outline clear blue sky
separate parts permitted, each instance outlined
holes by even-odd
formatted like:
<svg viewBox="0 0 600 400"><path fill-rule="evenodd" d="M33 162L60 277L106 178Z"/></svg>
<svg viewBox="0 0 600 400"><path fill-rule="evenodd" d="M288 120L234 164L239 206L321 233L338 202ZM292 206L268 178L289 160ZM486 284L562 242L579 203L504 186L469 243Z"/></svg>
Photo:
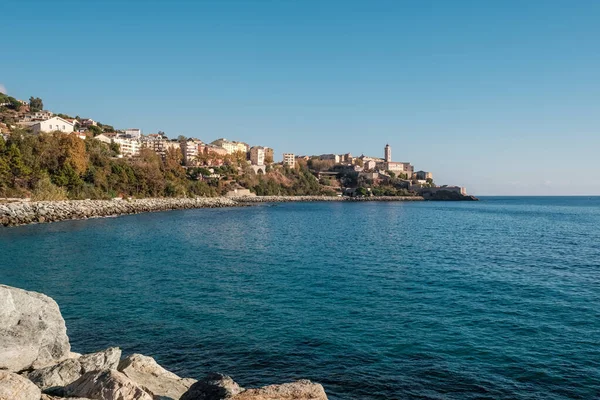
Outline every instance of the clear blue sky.
<svg viewBox="0 0 600 400"><path fill-rule="evenodd" d="M600 194L600 0L459 1L343 0L81 1L2 1L1 16L3 37L0 49L0 84L14 97L40 96L51 111L89 117L120 128L139 127L148 133L164 130L171 138L180 134L210 141L222 137L273 147L279 159L283 151L299 154L344 153L382 156L385 143L391 143L394 161L411 161L417 169L432 171L437 183L459 184L476 194Z"/></svg>

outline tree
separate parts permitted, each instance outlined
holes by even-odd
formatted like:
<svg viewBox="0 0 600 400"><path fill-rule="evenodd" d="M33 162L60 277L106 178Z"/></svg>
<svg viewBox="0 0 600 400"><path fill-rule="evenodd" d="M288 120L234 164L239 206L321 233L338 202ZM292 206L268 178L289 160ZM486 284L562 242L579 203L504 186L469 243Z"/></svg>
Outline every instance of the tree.
<svg viewBox="0 0 600 400"><path fill-rule="evenodd" d="M30 111L34 112L43 110L43 108L44 108L42 99L38 97L34 98L32 95L29 100L30 110Z"/></svg>
<svg viewBox="0 0 600 400"><path fill-rule="evenodd" d="M92 132L92 133L94 137L99 135L103 133L103 131L101 127L90 125L92 126L87 127L88 131Z"/></svg>

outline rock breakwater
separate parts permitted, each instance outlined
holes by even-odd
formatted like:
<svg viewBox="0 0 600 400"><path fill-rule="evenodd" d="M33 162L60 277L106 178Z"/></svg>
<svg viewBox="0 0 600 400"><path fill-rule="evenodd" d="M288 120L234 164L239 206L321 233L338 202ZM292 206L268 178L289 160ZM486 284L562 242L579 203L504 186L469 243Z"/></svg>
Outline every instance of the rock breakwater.
<svg viewBox="0 0 600 400"><path fill-rule="evenodd" d="M246 196L244 197L233 197L233 199L240 203L258 203L281 202L326 202L330 201L335 202L343 201L348 202L387 202L410 201L424 201L423 197L417 196L381 196L359 197L320 196Z"/></svg>
<svg viewBox="0 0 600 400"><path fill-rule="evenodd" d="M232 199L221 197L213 198L156 198L125 200L78 200L56 201L24 202L16 202L5 204L0 204L0 226L12 226L36 223L115 216L130 214L181 209L231 207L241 205Z"/></svg>
<svg viewBox="0 0 600 400"><path fill-rule="evenodd" d="M423 197L417 196L381 196L359 197L319 196L244 196L242 197L186 198L155 198L124 200L77 200L55 201L41 201L37 202L23 201L0 204L0 226L15 226L36 223L44 223L71 220L106 217L140 213L183 209L210 208L245 206L256 203L295 202L376 202L423 201Z"/></svg>
<svg viewBox="0 0 600 400"><path fill-rule="evenodd" d="M328 400L322 385L306 380L257 388L243 388L226 375L211 373L199 380L181 377L163 368L151 357L135 354L121 359L121 350L115 347L85 355L71 352L67 336L62 337L65 323L54 300L42 294L6 286L0 284L0 357L4 361L0 366L0 400L58 400L62 399L81 400L276 400ZM60 332L60 344L56 345L48 335L48 326L56 326ZM17 341L27 346L15 346L15 336L19 336ZM52 347L52 357L48 357L48 346ZM29 324L27 320L36 320L37 324ZM21 326L24 318L26 327Z"/></svg>

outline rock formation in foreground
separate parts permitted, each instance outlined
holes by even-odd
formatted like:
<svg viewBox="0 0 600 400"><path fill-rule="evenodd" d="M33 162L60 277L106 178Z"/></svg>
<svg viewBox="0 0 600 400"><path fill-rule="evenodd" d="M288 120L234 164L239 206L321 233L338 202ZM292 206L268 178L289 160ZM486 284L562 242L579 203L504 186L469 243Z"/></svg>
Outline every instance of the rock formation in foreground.
<svg viewBox="0 0 600 400"><path fill-rule="evenodd" d="M0 368L16 372L31 368L42 368L67 359L70 351L70 346L66 331L65 322L55 301L49 297L39 293L27 291L3 285L0 285Z"/></svg>
<svg viewBox="0 0 600 400"><path fill-rule="evenodd" d="M138 354L133 354L121 359L121 350L115 347L85 355L71 352L64 321L57 305L51 298L42 294L0 285L0 400L58 400L67 398L71 400L328 400L322 385L306 380L257 388L244 389L226 375L212 373L197 381L191 378L182 378L160 366L153 358Z"/></svg>

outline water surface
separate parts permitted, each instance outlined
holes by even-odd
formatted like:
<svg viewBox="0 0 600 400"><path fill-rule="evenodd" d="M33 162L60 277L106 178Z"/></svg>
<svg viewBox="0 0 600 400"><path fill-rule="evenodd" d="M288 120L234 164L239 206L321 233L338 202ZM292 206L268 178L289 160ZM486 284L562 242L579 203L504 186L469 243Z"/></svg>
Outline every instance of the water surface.
<svg viewBox="0 0 600 400"><path fill-rule="evenodd" d="M211 370L228 374L245 387L309 378L324 385L330 399L587 399L600 398L600 198L484 198L481 202L357 203L294 203L244 208L188 210L0 229L0 282L49 294L61 305L74 351L89 352L118 344L126 354L138 352L155 357L163 366L183 376L200 377Z"/></svg>

